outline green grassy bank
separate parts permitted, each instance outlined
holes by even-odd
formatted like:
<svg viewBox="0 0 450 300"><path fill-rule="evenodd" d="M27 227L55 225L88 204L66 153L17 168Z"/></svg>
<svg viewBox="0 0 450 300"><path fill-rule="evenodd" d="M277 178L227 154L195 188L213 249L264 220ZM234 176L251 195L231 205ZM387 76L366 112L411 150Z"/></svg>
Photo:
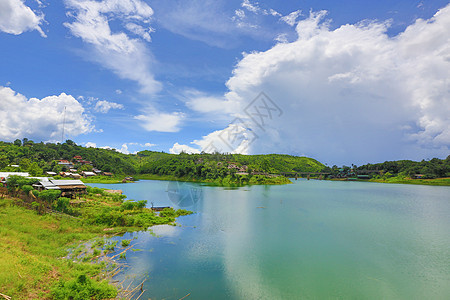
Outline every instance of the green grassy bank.
<svg viewBox="0 0 450 300"><path fill-rule="evenodd" d="M402 177L396 177L398 176L384 179L371 179L368 181L373 182L385 183L406 184L425 185L442 186L450 186L450 178L446 178L424 179L414 179Z"/></svg>
<svg viewBox="0 0 450 300"><path fill-rule="evenodd" d="M183 176L185 177L178 177L171 175L142 174L134 176L136 179L145 180L160 180L175 181L192 182L207 183L212 185L223 186L232 186L255 185L272 185L291 184L292 182L287 178L283 176L274 177L270 177L263 175L233 175L235 176L228 175L224 177L220 177L215 179L196 179L198 178Z"/></svg>
<svg viewBox="0 0 450 300"><path fill-rule="evenodd" d="M117 287L110 285L108 281L110 273L106 272L108 265L104 262L99 262L99 258L110 251L121 250L120 246L108 244L108 237L129 231L144 230L155 224L174 224L176 217L191 213L186 211L169 209L156 213L144 207L146 202L124 201L120 195L107 193L104 189L90 188L89 193L72 202L71 206L65 208L69 214L49 211L43 203L29 205L25 194L19 196L23 199L6 197L0 198L0 293L16 299L105 299L114 298L120 291ZM68 259L69 249L74 249ZM39 203L39 199L33 199L35 203ZM47 212L43 214L43 205ZM120 256L125 257L125 253Z"/></svg>

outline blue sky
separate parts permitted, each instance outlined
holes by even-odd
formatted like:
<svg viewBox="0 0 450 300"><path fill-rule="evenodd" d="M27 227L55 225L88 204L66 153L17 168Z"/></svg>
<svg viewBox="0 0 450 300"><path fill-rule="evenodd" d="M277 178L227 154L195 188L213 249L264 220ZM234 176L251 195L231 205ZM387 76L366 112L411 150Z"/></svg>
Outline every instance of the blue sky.
<svg viewBox="0 0 450 300"><path fill-rule="evenodd" d="M0 0L0 139L10 141L25 137L38 141L61 141L65 106L65 139L72 139L78 144L97 147L111 147L130 154L145 149L177 153L183 150L188 152L211 151L250 153L281 153L310 156L329 164L363 163L397 159L425 159L450 155L450 9L448 1L260 1L102 0L37 1Z"/></svg>

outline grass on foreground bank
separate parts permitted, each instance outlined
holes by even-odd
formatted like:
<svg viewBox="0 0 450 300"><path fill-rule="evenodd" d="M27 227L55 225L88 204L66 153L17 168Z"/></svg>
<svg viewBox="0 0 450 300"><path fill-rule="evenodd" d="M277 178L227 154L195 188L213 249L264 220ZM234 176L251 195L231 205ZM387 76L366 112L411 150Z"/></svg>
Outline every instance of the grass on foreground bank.
<svg viewBox="0 0 450 300"><path fill-rule="evenodd" d="M145 230L149 226L156 224L173 224L177 216L190 213L186 211L168 209L158 214L149 209L143 208L144 202L123 201L118 195L109 195L101 189L91 188L89 194L78 199L77 206L71 213L79 217L75 217L64 214L51 214L39 215L36 211L22 207L27 205L26 201L20 199L6 198L0 199L0 293L10 296L14 299L95 299L114 298L118 293L117 287L111 286L103 275L106 265L103 263L92 263L98 255L109 250L114 250L115 246L103 244L92 250L93 253L76 258L63 259L68 253L68 248L77 249L76 256L84 249L79 245L96 237L105 237L128 231Z"/></svg>
<svg viewBox="0 0 450 300"><path fill-rule="evenodd" d="M193 182L206 183L219 186L232 186L255 185L272 185L291 184L292 182L287 178L283 176L274 177L270 177L262 175L235 175L235 178L228 174L226 177L213 179L201 179L190 177L178 177L170 175L141 174L135 176L136 179L145 180L155 180L176 181Z"/></svg>

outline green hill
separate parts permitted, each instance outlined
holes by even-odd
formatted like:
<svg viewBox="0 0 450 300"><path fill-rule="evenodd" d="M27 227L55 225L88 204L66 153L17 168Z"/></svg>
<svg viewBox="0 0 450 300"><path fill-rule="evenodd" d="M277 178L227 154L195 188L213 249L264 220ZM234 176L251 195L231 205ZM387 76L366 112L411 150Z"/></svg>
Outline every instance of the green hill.
<svg viewBox="0 0 450 300"><path fill-rule="evenodd" d="M58 164L58 160L67 160L74 163L74 167L82 170L94 167L103 171L126 175L137 175L148 174L164 177L168 179L176 179L209 182L214 182L220 184L227 184L236 183L240 184L253 183L257 184L288 183L286 179L273 176L282 172L318 172L326 168L323 164L311 158L277 154L261 155L223 154L218 153L210 154L205 153L199 154L171 154L162 152L142 151L135 154L124 154L112 149L88 148L80 146L69 140L62 144L46 143L36 143L25 138L23 141L17 140L13 143L0 142L0 171L21 171L28 172L35 177L50 171L55 172L66 171L66 167ZM84 161L92 162L86 166L73 158L80 155Z"/></svg>

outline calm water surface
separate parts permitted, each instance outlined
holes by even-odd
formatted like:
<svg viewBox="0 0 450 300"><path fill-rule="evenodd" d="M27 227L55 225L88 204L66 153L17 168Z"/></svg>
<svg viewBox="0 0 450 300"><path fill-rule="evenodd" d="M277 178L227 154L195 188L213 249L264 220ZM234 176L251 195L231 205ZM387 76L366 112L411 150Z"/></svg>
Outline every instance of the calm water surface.
<svg viewBox="0 0 450 300"><path fill-rule="evenodd" d="M148 291L140 299L178 299L190 293L189 299L450 299L450 187L441 187L351 182L316 181L298 180L291 185L277 186L253 186L233 189L163 181L142 181L131 184L108 185L96 184L92 186L122 189L129 199L148 200L149 205L182 207L197 212L192 215L178 218L179 226L153 226L153 236L148 232L133 233L117 239L137 237L135 248L143 251L128 251L126 261L130 267L116 279L137 282L148 277L144 288Z"/></svg>

